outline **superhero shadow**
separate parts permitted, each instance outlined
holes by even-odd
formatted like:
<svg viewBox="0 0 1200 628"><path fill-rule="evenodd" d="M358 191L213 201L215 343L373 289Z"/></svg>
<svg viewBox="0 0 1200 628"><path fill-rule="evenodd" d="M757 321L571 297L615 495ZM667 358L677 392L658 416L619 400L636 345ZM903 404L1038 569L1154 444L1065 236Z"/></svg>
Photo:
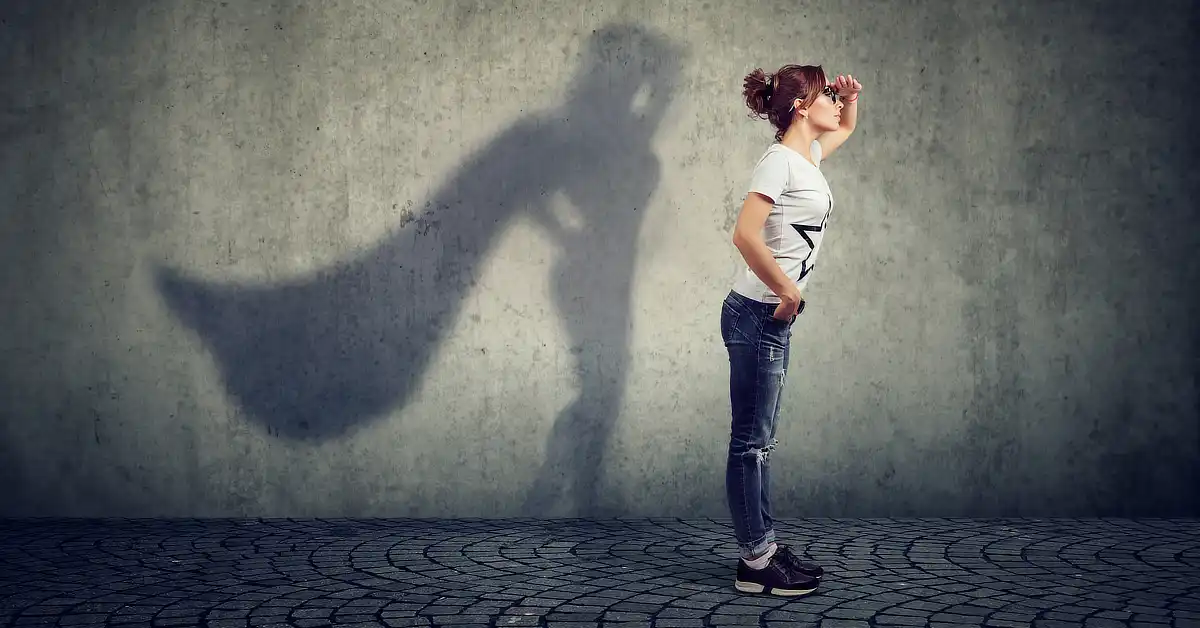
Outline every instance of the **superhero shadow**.
<svg viewBox="0 0 1200 628"><path fill-rule="evenodd" d="M405 406L446 333L452 328L499 235L520 212L530 212L559 247L552 273L553 299L569 335L580 388L578 397L556 419L547 447L547 460L525 506L540 511L569 491L576 511L594 506L598 471L623 397L629 364L630 292L637 256L637 238L648 201L659 183L660 165L650 143L666 112L683 53L662 36L636 25L612 25L591 34L565 104L521 119L466 161L413 218L362 255L282 284L250 285L205 281L173 268L157 268L155 283L169 310L192 330L215 359L225 387L250 419L281 438L329 440ZM550 209L550 198L562 193L578 211L580 224L563 224ZM495 321L495 334L513 334L513 320ZM511 364L512 369L529 369L531 365Z"/></svg>

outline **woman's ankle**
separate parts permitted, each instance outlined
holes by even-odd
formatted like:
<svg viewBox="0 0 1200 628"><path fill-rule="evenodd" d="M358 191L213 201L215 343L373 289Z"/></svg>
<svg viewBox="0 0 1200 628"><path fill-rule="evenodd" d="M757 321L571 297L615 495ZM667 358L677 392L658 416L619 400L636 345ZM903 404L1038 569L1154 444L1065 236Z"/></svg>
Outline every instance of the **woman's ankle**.
<svg viewBox="0 0 1200 628"><path fill-rule="evenodd" d="M744 559L748 562L756 561L772 553L778 549L776 543L772 542L762 552L754 556Z"/></svg>

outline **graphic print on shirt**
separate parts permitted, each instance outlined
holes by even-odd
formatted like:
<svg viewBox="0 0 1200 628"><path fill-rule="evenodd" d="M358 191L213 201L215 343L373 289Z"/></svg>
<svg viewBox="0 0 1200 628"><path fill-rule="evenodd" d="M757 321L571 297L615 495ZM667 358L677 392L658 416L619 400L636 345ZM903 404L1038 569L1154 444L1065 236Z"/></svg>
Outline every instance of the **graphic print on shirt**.
<svg viewBox="0 0 1200 628"><path fill-rule="evenodd" d="M823 217L820 225L812 225L792 223L790 224L805 241L809 248L809 252L801 262L801 271L799 277L795 280L799 282L805 278L815 267L815 263L811 266L807 264L815 251L815 244L807 232L821 232L825 227L831 210L827 209Z"/></svg>

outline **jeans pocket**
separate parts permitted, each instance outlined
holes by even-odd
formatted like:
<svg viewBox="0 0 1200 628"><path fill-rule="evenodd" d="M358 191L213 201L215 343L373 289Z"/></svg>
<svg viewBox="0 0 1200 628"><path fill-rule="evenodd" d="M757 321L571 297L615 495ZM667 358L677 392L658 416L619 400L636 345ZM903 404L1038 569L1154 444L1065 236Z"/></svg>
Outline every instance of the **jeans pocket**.
<svg viewBox="0 0 1200 628"><path fill-rule="evenodd" d="M764 317L764 325L788 326L795 320L795 316L787 320L782 320L775 317L772 309Z"/></svg>
<svg viewBox="0 0 1200 628"><path fill-rule="evenodd" d="M789 320L781 320L774 317L773 313L768 313L763 318L761 325L762 332L767 336L782 342L786 342L791 335L792 327L797 317L793 317Z"/></svg>
<svg viewBox="0 0 1200 628"><path fill-rule="evenodd" d="M730 304L727 299L722 306L720 321L720 325L721 335L724 343L728 345L731 341L736 330L741 317L741 312Z"/></svg>

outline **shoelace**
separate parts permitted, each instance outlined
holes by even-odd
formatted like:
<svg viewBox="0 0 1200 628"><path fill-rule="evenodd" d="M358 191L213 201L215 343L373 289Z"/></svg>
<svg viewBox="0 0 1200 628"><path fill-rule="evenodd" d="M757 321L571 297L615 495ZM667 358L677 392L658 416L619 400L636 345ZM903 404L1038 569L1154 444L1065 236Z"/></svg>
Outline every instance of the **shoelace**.
<svg viewBox="0 0 1200 628"><path fill-rule="evenodd" d="M799 559L794 553L792 553L789 547L785 545L778 545L776 553L782 558L784 563L792 570L802 575L809 575L803 573L802 569L811 568L812 566Z"/></svg>

